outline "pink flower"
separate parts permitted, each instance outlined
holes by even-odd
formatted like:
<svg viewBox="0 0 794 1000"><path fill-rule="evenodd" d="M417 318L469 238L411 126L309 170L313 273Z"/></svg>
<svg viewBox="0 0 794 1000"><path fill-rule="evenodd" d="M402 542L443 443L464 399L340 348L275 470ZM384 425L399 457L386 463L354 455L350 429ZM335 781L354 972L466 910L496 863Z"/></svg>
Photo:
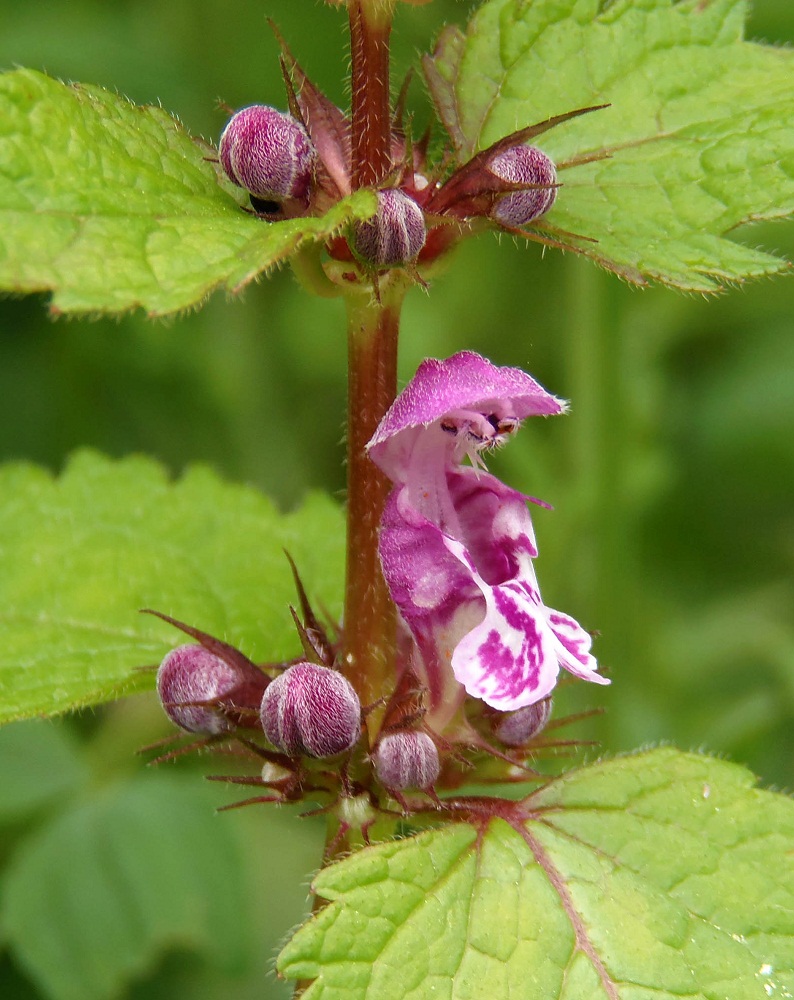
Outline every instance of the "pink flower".
<svg viewBox="0 0 794 1000"><path fill-rule="evenodd" d="M436 727L451 719L466 692L500 711L512 711L542 700L553 690L561 666L580 678L606 684L590 651L591 637L573 619L542 604L533 562L538 554L526 497L483 470L482 451L505 443L526 416L565 413L566 404L550 394L524 372L514 368L498 368L474 352L461 352L444 361L426 360L386 414L368 446L370 457L396 483L383 513L379 554L387 584L415 643L414 667L423 677L429 691L431 716Z"/></svg>

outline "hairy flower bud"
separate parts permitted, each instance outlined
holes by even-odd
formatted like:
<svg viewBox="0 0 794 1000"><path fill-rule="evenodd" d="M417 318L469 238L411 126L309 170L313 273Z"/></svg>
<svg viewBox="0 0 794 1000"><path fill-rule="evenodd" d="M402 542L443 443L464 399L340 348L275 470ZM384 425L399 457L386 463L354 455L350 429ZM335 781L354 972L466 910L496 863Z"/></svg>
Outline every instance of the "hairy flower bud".
<svg viewBox="0 0 794 1000"><path fill-rule="evenodd" d="M495 726L495 734L502 743L512 747L520 747L527 743L544 729L550 718L553 707L553 701L550 697L503 715Z"/></svg>
<svg viewBox="0 0 794 1000"><path fill-rule="evenodd" d="M233 730L234 724L220 706L212 703L221 702L241 686L240 672L224 660L198 644L185 644L169 652L161 663L157 675L157 691L166 713L175 724L188 731L196 733L217 734Z"/></svg>
<svg viewBox="0 0 794 1000"><path fill-rule="evenodd" d="M305 206L308 202L312 173L316 159L316 151L303 125L291 116L268 106L253 105L238 112L232 117L221 135L219 146L221 164L231 180L259 199L279 202L296 200Z"/></svg>
<svg viewBox="0 0 794 1000"><path fill-rule="evenodd" d="M426 228L422 210L414 200L399 189L385 189L378 192L378 212L372 220L356 224L353 232L352 247L354 252L364 263L378 267L399 266L415 259L424 245L426 237Z"/></svg>
<svg viewBox="0 0 794 1000"><path fill-rule="evenodd" d="M432 786L437 779L440 771L440 762L437 748L430 736L423 732L412 730L406 730L385 734L377 745L374 755L375 770L378 778L385 787L398 791L414 788L426 789Z"/></svg>
<svg viewBox="0 0 794 1000"><path fill-rule="evenodd" d="M538 148L525 145L511 147L495 156L488 165L491 172L501 180L516 184L534 184L546 186L506 194L496 202L491 211L491 216L497 221L509 226L521 226L539 217L551 208L556 198L556 169L551 159Z"/></svg>
<svg viewBox="0 0 794 1000"><path fill-rule="evenodd" d="M360 736L361 714L360 702L353 687L342 674L332 669L304 661L293 665L272 681L265 692L261 702L260 719L266 738L278 749L292 756L304 755L319 758L334 756L354 746Z"/></svg>

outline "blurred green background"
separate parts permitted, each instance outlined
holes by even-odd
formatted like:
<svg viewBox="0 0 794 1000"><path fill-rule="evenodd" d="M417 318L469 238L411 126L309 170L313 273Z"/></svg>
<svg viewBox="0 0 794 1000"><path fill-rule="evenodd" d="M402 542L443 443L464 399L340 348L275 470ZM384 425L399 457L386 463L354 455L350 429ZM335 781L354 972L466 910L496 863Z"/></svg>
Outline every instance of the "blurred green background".
<svg viewBox="0 0 794 1000"><path fill-rule="evenodd" d="M556 511L535 514L541 553L538 569L546 600L601 633L596 650L614 682L610 689L568 685L559 698L563 710L605 705L607 712L584 729L612 753L659 741L716 752L748 765L768 784L785 788L794 782L794 506L794 329L794 290L783 279L732 290L709 301L660 289L633 290L581 260L489 237L464 245L427 294L415 290L406 307L401 352L403 382L424 356L445 356L466 346L531 371L548 389L573 401L569 418L531 424L490 465L514 486L552 502ZM5 998L276 998L290 994L268 971L278 942L299 919L307 900L307 875L319 860L322 826L264 807L214 817L212 808L235 797L200 780L208 767L186 762L157 776L145 771L134 749L169 732L150 696L56 723L15 725L0 731L0 994ZM198 313L160 324L136 315L118 320L50 322L42 299L0 301L0 456L60 468L71 450L88 444L114 456L145 451L177 473L192 461L208 462L230 479L252 482L289 509L309 488L343 492L344 322L341 304L308 299L285 270L231 302L218 294ZM264 17L273 16L309 74L340 104L346 104L344 19L339 11L315 1L103 0L0 0L0 66L28 65L64 79L97 82L142 103L159 101L195 132L215 140L226 119L216 104L284 103L275 44ZM465 21L470 3L438 0L399 11L393 44L396 81L446 20ZM756 0L748 36L775 43L794 38L792 0ZM755 226L741 238L792 256L794 232L781 226ZM137 802L143 830L121 866L125 802ZM428 120L419 82L410 97L418 124ZM130 883L155 886L154 897L131 902ZM156 796L175 802L171 820ZM131 940L110 930L121 919ZM231 938L222 956L211 945Z"/></svg>

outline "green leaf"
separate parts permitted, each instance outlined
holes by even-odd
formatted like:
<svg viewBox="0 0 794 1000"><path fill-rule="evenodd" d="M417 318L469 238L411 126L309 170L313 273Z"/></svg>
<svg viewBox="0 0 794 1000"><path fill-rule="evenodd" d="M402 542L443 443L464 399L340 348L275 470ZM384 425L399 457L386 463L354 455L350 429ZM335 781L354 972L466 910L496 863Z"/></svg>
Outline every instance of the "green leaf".
<svg viewBox="0 0 794 1000"><path fill-rule="evenodd" d="M0 772L3 776L3 789L0 798L0 824L17 822L80 787L87 779L87 769L74 742L64 727L41 721L24 721L0 728Z"/></svg>
<svg viewBox="0 0 794 1000"><path fill-rule="evenodd" d="M288 978L313 979L304 1000L524 1000L738 1000L790 996L794 987L794 804L786 797L755 789L753 777L744 768L666 747L574 770L516 805L487 800L490 812L476 823L460 823L368 849L319 873L313 888L331 902L299 930L281 953L278 970Z"/></svg>
<svg viewBox="0 0 794 1000"><path fill-rule="evenodd" d="M57 819L25 843L13 859L3 881L1 917L5 941L19 963L53 1000L97 1000L120 996L120 989L132 978L146 972L168 947L189 947L229 972L239 971L250 953L246 912L248 894L242 880L238 846L229 825L218 822L211 809L212 793L203 787L189 787L172 777L149 774L118 786Z"/></svg>
<svg viewBox="0 0 794 1000"><path fill-rule="evenodd" d="M362 192L336 205L326 216L270 223L245 212L237 200L243 193L219 179L214 148L190 136L177 120L158 107L139 107L101 88L79 84L66 85L29 69L0 75L0 287L13 292L53 291L52 308L57 312L119 312L141 307L156 316L195 306L217 287L234 292L310 243L325 241L353 219L369 217L376 206L371 192Z"/></svg>
<svg viewBox="0 0 794 1000"><path fill-rule="evenodd" d="M794 51L743 41L746 0L532 0L490 0L476 13L465 34L451 27L442 34L434 58L424 62L440 115L462 159L519 128L574 109L609 102L612 107L575 119L542 135L537 143L561 166L559 198L536 232L586 255L631 281L643 283L650 279L688 290L713 291L724 283L776 272L787 266L780 258L727 238L744 222L782 218L794 211ZM576 164L576 158L609 157ZM598 240L591 244L570 234Z"/></svg>
<svg viewBox="0 0 794 1000"><path fill-rule="evenodd" d="M310 497L296 513L280 514L271 502L252 489L226 484L207 468L191 468L179 481L170 482L163 468L149 459L135 458L114 462L89 452L77 454L59 478L25 463L0 469L0 550L3 554L3 572L0 576L0 722L40 714L51 715L154 686L154 673L135 668L158 664L168 649L187 641L182 633L138 609L153 608L233 643L257 662L288 659L301 651L287 607L297 599L283 548L293 555L310 597L336 615L341 612L344 546L343 520L338 507L322 496Z"/></svg>

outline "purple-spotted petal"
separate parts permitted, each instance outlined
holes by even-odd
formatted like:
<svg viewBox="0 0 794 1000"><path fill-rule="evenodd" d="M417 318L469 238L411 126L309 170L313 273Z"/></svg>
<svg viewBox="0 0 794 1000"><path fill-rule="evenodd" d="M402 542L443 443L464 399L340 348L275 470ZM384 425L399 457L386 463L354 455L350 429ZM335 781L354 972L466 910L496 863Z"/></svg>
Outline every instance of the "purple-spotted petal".
<svg viewBox="0 0 794 1000"><path fill-rule="evenodd" d="M416 654L413 669L421 679L428 692L427 724L441 732L459 708L464 692L450 669L451 656L460 639L481 621L484 610L483 597L470 572L446 547L444 533L410 505L408 489L404 487L394 490L387 501L381 526L379 552L384 576L390 592L414 641Z"/></svg>
<svg viewBox="0 0 794 1000"><path fill-rule="evenodd" d="M485 613L483 620L460 640L451 658L452 672L471 695L502 711L514 710L536 702L547 696L554 687L559 670L556 637L548 625L530 558L525 555L519 562L516 577L495 586L488 585L479 574L464 547L453 539L446 539L447 548L463 565L467 566L484 599Z"/></svg>
<svg viewBox="0 0 794 1000"><path fill-rule="evenodd" d="M452 539L445 538L446 547L468 570L483 595L486 607L484 619L463 637L455 649L451 661L453 673L470 694L503 711L514 710L536 702L547 696L555 685L560 666L584 680L608 685L610 681L597 673L597 662L590 653L591 637L573 618L543 606L531 557L527 551L517 553L515 577L493 586L482 579L464 546Z"/></svg>
<svg viewBox="0 0 794 1000"><path fill-rule="evenodd" d="M392 598L412 631L416 633L427 619L434 621L449 617L457 606L468 598L479 598L478 588L473 585L469 574L460 563L446 548L442 531L410 505L407 488L398 488L388 497L381 524L379 552L384 576Z"/></svg>
<svg viewBox="0 0 794 1000"><path fill-rule="evenodd" d="M502 711L514 711L545 699L554 687L561 667L582 678L605 683L590 652L591 638L573 619L544 607L535 576L536 541L525 497L483 470L482 453L505 442L526 416L563 413L567 404L546 392L527 374L515 368L498 368L473 352L462 352L444 361L426 360L384 418L368 446L372 458L397 484L387 503L381 525L380 554L384 578L413 640L413 668L427 686L430 704L426 723L441 731L458 710L464 691Z"/></svg>
<svg viewBox="0 0 794 1000"><path fill-rule="evenodd" d="M381 524L379 551L384 576L392 597L412 631L417 632L428 621L445 623L459 607L468 602L482 605L481 589L472 572L491 586L514 579L522 562L530 565L537 552L531 519L522 495L506 486L493 476L470 469L462 469L455 472L447 472L444 479L452 523L443 518L441 524L429 518L413 504L409 486L395 489L387 500ZM450 538L458 539L466 555L464 563L449 547Z"/></svg>
<svg viewBox="0 0 794 1000"><path fill-rule="evenodd" d="M451 414L462 420L461 414L493 413L518 421L533 415L552 415L565 412L567 404L549 393L525 372L513 367L498 367L474 352L463 351L445 360L428 359L421 363L415 376L398 397L381 422L368 446L370 458L397 483L405 481L417 439L423 429Z"/></svg>
<svg viewBox="0 0 794 1000"><path fill-rule="evenodd" d="M468 468L462 468L455 472L448 472L446 477L450 496L456 513L458 530L452 530L452 526L440 525L445 531L463 543L477 570L487 582L493 584L503 582L515 575L519 560L525 556L535 558L538 554L532 520L523 495L507 486L494 476Z"/></svg>
<svg viewBox="0 0 794 1000"><path fill-rule="evenodd" d="M592 637L571 617L552 609L547 609L549 625L554 634L560 648L557 655L562 666L571 673L582 679L601 684L607 685L611 681L597 673L597 662L590 652Z"/></svg>
<svg viewBox="0 0 794 1000"><path fill-rule="evenodd" d="M462 639L454 651L451 662L453 673L469 694L502 711L515 710L542 700L553 690L560 669L552 634L545 622L542 608L535 605L516 586L506 585L492 589L486 601L487 607L485 620Z"/></svg>
<svg viewBox="0 0 794 1000"><path fill-rule="evenodd" d="M513 710L543 699L554 687L560 666L585 679L609 683L596 673L597 665L589 650L592 639L573 619L543 606L533 565L537 552L531 518L522 495L488 474L465 468L442 475L453 522L438 526L413 505L410 486L395 488L387 502L381 527L380 558L389 590L415 640L422 661L418 670L428 689L432 722L443 726L449 711L457 706L453 677L472 695L503 711Z"/></svg>

